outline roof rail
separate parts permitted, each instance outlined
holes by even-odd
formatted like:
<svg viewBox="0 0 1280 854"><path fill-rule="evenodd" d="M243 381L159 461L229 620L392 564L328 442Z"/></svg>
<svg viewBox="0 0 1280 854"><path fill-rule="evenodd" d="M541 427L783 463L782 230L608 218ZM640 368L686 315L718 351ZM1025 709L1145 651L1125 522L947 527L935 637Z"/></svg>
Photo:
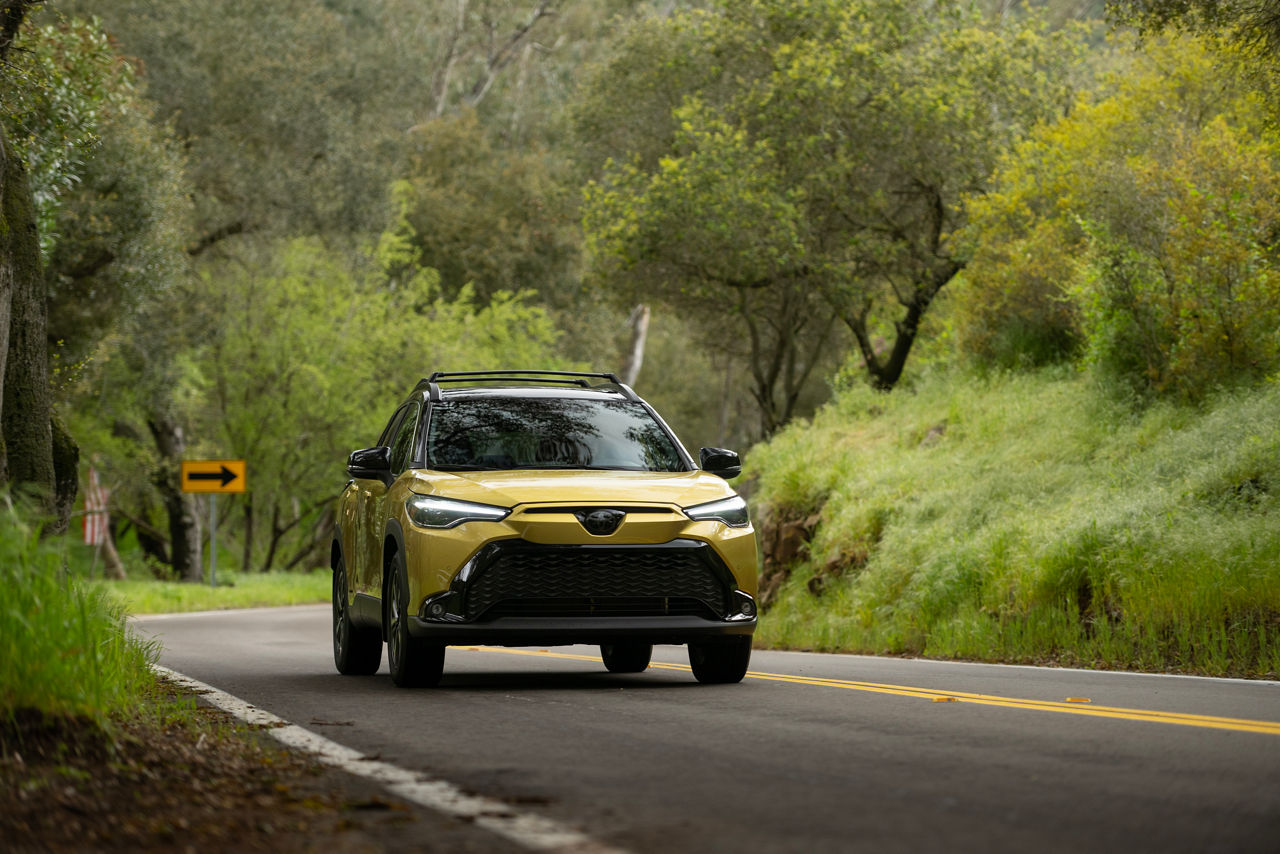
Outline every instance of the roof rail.
<svg viewBox="0 0 1280 854"><path fill-rule="evenodd" d="M504 370L500 371L435 372L418 383L418 389L426 384L432 401L440 401L439 383L484 382L520 382L557 385L569 385L585 388L599 388L612 387L632 401L639 401L639 397L613 373L540 370ZM604 383L592 385L589 379L603 379Z"/></svg>

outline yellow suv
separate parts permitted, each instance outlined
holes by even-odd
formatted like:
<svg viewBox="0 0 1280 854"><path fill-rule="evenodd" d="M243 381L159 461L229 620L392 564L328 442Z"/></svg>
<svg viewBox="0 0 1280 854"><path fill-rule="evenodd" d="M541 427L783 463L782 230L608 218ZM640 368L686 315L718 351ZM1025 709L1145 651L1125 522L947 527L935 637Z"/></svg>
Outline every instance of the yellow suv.
<svg viewBox="0 0 1280 854"><path fill-rule="evenodd" d="M649 666L653 644L687 644L692 672L701 683L737 683L747 671L756 621L757 547L745 502L725 481L741 472L737 453L703 447L698 466L653 409L612 374L508 371L435 374L421 381L390 419L376 446L351 453L332 546L334 661L340 674L376 673L385 641L392 678L400 686L434 686L441 678L447 644L539 645L599 644L605 668L616 673L642 672Z"/></svg>

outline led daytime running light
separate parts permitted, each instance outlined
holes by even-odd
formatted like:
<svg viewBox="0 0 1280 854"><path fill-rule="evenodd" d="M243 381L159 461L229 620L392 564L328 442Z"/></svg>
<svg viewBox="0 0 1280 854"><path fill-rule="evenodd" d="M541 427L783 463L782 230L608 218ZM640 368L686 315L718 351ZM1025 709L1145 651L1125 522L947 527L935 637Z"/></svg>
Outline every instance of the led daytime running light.
<svg viewBox="0 0 1280 854"><path fill-rule="evenodd" d="M685 513L692 519L702 521L710 520L719 521L731 527L747 527L750 523L746 502L739 496L735 495L731 497L686 508Z"/></svg>
<svg viewBox="0 0 1280 854"><path fill-rule="evenodd" d="M511 512L508 508L499 507L432 496L414 495L406 500L406 510L411 521L420 527L445 529L454 527L468 521L500 521Z"/></svg>

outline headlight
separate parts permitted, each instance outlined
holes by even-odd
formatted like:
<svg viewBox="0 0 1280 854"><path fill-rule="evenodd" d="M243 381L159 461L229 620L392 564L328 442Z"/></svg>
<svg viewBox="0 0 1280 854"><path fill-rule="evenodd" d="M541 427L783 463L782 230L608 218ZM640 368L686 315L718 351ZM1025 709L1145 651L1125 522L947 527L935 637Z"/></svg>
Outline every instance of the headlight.
<svg viewBox="0 0 1280 854"><path fill-rule="evenodd" d="M740 496L736 495L728 498L685 508L686 515L695 520L718 520L732 527L746 527L750 523L746 503Z"/></svg>
<svg viewBox="0 0 1280 854"><path fill-rule="evenodd" d="M406 500L406 510L411 521L417 526L432 528L450 528L468 521L500 521L510 513L509 509L505 508L432 496L414 495Z"/></svg>

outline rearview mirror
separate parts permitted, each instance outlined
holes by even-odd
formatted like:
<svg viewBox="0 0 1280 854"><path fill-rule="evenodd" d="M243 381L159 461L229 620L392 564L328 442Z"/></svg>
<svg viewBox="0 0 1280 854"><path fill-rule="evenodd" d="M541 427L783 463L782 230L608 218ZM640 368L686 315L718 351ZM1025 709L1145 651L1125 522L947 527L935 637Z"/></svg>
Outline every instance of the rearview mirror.
<svg viewBox="0 0 1280 854"><path fill-rule="evenodd" d="M390 462L391 448L384 446L370 448L353 451L348 459L347 472L352 478L386 480L390 473L391 466Z"/></svg>
<svg viewBox="0 0 1280 854"><path fill-rule="evenodd" d="M700 449L700 465L703 470L726 479L731 479L741 475L741 461L739 456L735 451L718 448L705 448Z"/></svg>

